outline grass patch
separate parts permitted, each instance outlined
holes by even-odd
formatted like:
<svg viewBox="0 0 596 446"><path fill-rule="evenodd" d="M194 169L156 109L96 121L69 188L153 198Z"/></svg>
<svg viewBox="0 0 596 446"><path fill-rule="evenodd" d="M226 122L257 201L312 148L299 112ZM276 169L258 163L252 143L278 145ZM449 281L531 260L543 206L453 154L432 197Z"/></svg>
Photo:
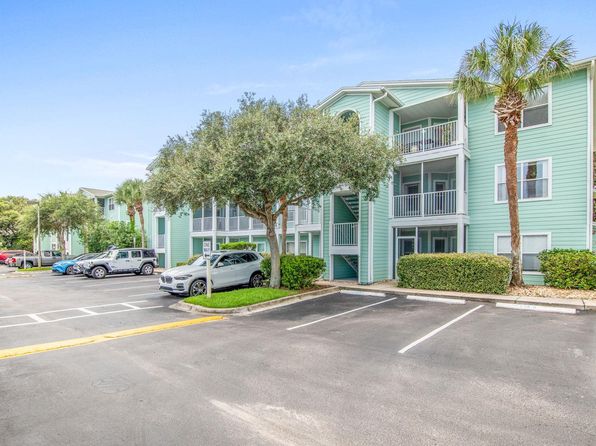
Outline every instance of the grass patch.
<svg viewBox="0 0 596 446"><path fill-rule="evenodd" d="M194 296L184 299L184 302L210 308L230 308L246 306L258 303L277 299L299 293L297 291L284 289L262 288L243 288L232 291L213 293L210 299L204 295L198 296Z"/></svg>
<svg viewBox="0 0 596 446"><path fill-rule="evenodd" d="M17 267L17 272L28 272L45 271L49 271L53 268L51 266L49 267L33 267L24 269L18 268Z"/></svg>

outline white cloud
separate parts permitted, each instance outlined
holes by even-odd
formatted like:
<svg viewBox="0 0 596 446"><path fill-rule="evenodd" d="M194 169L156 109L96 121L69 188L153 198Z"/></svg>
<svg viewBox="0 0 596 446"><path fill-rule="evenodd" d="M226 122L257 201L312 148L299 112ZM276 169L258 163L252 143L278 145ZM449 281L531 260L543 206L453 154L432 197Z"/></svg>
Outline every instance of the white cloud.
<svg viewBox="0 0 596 446"><path fill-rule="evenodd" d="M110 179L116 182L129 178L145 178L147 163L139 162L112 161L93 158L63 159L52 158L39 160L47 165L66 168L72 176L87 178L91 180L98 178L106 179Z"/></svg>
<svg viewBox="0 0 596 446"><path fill-rule="evenodd" d="M156 155L150 155L145 153L141 153L122 151L118 151L117 154L132 158L143 160L149 162L153 161Z"/></svg>

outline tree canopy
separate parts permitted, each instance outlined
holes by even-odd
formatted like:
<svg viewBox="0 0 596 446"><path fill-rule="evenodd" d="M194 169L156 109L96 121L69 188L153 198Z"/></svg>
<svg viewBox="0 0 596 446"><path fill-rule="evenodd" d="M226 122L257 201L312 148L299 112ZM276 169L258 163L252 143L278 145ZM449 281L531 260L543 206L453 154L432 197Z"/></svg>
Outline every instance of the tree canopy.
<svg viewBox="0 0 596 446"><path fill-rule="evenodd" d="M387 179L390 171L398 161L397 152L389 145L387 136L356 133L352 124L308 105L303 96L294 102L281 103L275 100L256 99L249 93L240 99L238 109L229 113L205 112L198 127L185 137L179 136L169 138L154 162L146 186L146 192L150 200L172 214L184 207L197 208L214 197L219 203L234 202L249 216L259 220L265 224L272 252L272 271L271 286L279 287L279 261L275 222L287 206L296 205L329 193L337 186L344 185L356 193L362 192L367 199L374 199L378 194L381 182Z"/></svg>
<svg viewBox="0 0 596 446"><path fill-rule="evenodd" d="M30 201L26 197L12 196L0 197L0 248L26 249L30 249L32 244L32 233L23 230L21 223L21 217L30 205Z"/></svg>

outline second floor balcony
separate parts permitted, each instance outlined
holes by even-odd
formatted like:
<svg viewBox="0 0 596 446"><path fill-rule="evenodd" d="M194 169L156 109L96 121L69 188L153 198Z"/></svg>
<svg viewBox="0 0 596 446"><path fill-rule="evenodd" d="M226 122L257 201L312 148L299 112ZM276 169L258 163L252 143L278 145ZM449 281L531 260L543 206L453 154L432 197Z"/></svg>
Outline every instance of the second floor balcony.
<svg viewBox="0 0 596 446"><path fill-rule="evenodd" d="M447 122L406 131L396 134L393 138L393 142L400 152L405 155L414 153L425 152L450 147L459 143L460 139L458 133L458 121L455 120Z"/></svg>

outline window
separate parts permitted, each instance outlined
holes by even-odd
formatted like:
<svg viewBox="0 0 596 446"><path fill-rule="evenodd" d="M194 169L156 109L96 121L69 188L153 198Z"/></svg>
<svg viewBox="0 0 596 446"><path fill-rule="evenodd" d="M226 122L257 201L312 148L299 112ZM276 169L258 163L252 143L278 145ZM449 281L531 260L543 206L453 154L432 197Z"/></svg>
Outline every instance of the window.
<svg viewBox="0 0 596 446"><path fill-rule="evenodd" d="M131 257L134 258L140 258L142 257L142 253L139 249L139 251L131 251Z"/></svg>
<svg viewBox="0 0 596 446"><path fill-rule="evenodd" d="M113 198L108 198L108 210L114 210L115 207L114 200Z"/></svg>
<svg viewBox="0 0 596 446"><path fill-rule="evenodd" d="M550 159L544 159L533 161L521 161L517 163L518 191L518 200L545 199L550 198L551 180L550 182L551 170ZM496 166L496 202L506 202L507 198L506 181L505 166L504 164Z"/></svg>
<svg viewBox="0 0 596 446"><path fill-rule="evenodd" d="M127 251L121 251L117 253L116 259L125 259L129 258L129 252Z"/></svg>
<svg viewBox="0 0 596 446"><path fill-rule="evenodd" d="M433 237L433 252L436 253L443 253L447 252L447 238L441 237Z"/></svg>
<svg viewBox="0 0 596 446"><path fill-rule="evenodd" d="M256 255L257 254L249 253L242 253L244 254L240 254L240 256L244 261L245 262L253 262L259 259L258 258Z"/></svg>
<svg viewBox="0 0 596 446"><path fill-rule="evenodd" d="M308 242L306 241L300 241L299 248L299 254L303 255L307 255L308 247Z"/></svg>
<svg viewBox="0 0 596 446"><path fill-rule="evenodd" d="M538 258L538 254L544 250L549 249L550 242L548 234L522 234L521 252L522 260L522 269L526 272L535 272L539 271L540 264ZM510 235L497 235L495 245L496 254L511 258L511 239Z"/></svg>
<svg viewBox="0 0 596 446"><path fill-rule="evenodd" d="M535 126L548 124L550 121L550 86L545 86L534 96L530 97L526 97L528 103L526 107L522 112L522 119L518 128L526 128ZM500 134L505 131L504 125L497 120L497 130Z"/></svg>
<svg viewBox="0 0 596 446"><path fill-rule="evenodd" d="M256 245L256 251L260 253L265 252L266 250L266 246L264 242L257 242Z"/></svg>
<svg viewBox="0 0 596 446"><path fill-rule="evenodd" d="M286 252L289 253L294 253L295 248L294 248L295 246L293 241L287 241L286 244Z"/></svg>

